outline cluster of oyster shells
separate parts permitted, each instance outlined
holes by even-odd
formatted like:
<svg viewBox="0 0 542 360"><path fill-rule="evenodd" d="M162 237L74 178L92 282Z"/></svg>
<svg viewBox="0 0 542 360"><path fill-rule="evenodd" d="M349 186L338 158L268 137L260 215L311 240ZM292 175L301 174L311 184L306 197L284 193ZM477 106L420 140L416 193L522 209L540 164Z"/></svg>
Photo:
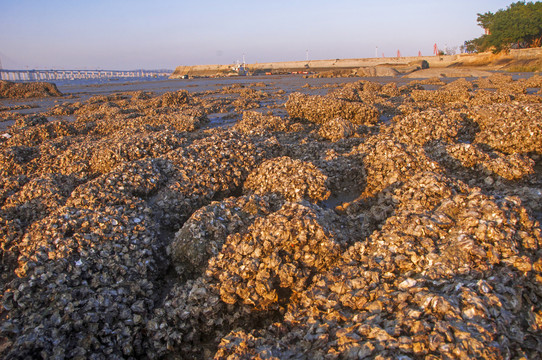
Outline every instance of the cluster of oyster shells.
<svg viewBox="0 0 542 360"><path fill-rule="evenodd" d="M352 136L356 133L357 127L351 122L347 120L339 118L335 118L322 124L318 132L318 133L322 138L327 139L334 142L339 140L348 138Z"/></svg>
<svg viewBox="0 0 542 360"><path fill-rule="evenodd" d="M491 174L494 174L508 180L512 180L519 179L534 172L534 166L535 162L527 156L515 153L510 155L506 155L496 151L489 154L485 152L478 146L470 144L455 144L447 147L448 154L453 158L459 160L462 166L467 167L473 167L477 166L482 168L481 171L485 171Z"/></svg>
<svg viewBox="0 0 542 360"><path fill-rule="evenodd" d="M313 277L309 285L294 293L281 321L264 328L251 331L233 331L221 340L215 359L256 357L295 358L300 353L305 358L462 358L506 358L516 356L536 357L540 346L541 313L539 308L537 290L527 285L537 281L531 276L540 276L540 229L514 198L495 199L461 183L433 173L421 173L410 179L405 185L394 192L395 214L388 218L382 229L373 233L367 242L357 242ZM516 343L522 343L522 351L517 348Z"/></svg>
<svg viewBox="0 0 542 360"><path fill-rule="evenodd" d="M246 228L254 222L256 218L267 215L282 202L277 199L270 200L267 196L262 197L257 195L246 195L237 198L231 197L220 202L216 201L199 209L187 220L176 234L173 240L168 246L167 250L171 257L172 261L179 276L187 276L200 275L204 273L209 259L219 254L227 237Z"/></svg>
<svg viewBox="0 0 542 360"><path fill-rule="evenodd" d="M327 177L317 167L310 163L284 156L264 161L251 173L247 176L244 186L245 191L258 195L271 194L278 194L288 201L300 201L304 199L314 202L322 201L328 198L330 193L326 185Z"/></svg>
<svg viewBox="0 0 542 360"><path fill-rule="evenodd" d="M534 92L542 86L541 76L518 80L504 74L483 79L447 81L433 79L401 85L358 81L320 86L330 93L314 96L310 85L288 95L258 82L250 86L239 84L200 93L179 91L156 94L144 91L96 96L84 101L59 103L45 113L32 115L10 113L15 123L0 135L0 357L9 359L40 358L334 359L538 358L542 352L542 97ZM212 114L233 112L234 127L205 128ZM275 103L272 113L242 111ZM50 122L55 115L66 119Z"/></svg>
<svg viewBox="0 0 542 360"><path fill-rule="evenodd" d="M272 132L279 131L284 132L295 130L289 120L282 117L269 114L267 115L260 112L252 111L244 111L241 120L237 121L233 128L236 131L249 135L266 135Z"/></svg>
<svg viewBox="0 0 542 360"><path fill-rule="evenodd" d="M9 81L0 80L0 99L5 98L25 98L48 97L55 97L63 95L58 89L55 84L44 82L17 83Z"/></svg>
<svg viewBox="0 0 542 360"><path fill-rule="evenodd" d="M378 119L379 113L377 109L372 105L361 102L355 102L344 100L329 96L327 97L316 95L311 96L300 93L291 93L285 105L290 117L294 119L304 119L314 123L321 124L339 117L347 119L355 124L362 125L368 125L375 124Z"/></svg>

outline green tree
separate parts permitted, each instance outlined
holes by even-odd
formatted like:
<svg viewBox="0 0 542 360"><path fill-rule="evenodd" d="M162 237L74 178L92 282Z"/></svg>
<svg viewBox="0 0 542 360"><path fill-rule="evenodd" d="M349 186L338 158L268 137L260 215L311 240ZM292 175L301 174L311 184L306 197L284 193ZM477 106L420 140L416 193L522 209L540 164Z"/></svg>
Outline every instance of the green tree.
<svg viewBox="0 0 542 360"><path fill-rule="evenodd" d="M492 49L496 52L507 50L512 47L522 48L527 47L536 47L540 46L542 39L542 2L531 3L517 2L508 6L506 10L501 9L494 14L490 12L479 14L477 19L478 25L486 30L486 34L478 38L464 42L468 51L484 51Z"/></svg>
<svg viewBox="0 0 542 360"><path fill-rule="evenodd" d="M476 14L478 15L477 19L478 25L485 29L489 29L492 23L495 16L496 15L490 12L488 12L484 14Z"/></svg>

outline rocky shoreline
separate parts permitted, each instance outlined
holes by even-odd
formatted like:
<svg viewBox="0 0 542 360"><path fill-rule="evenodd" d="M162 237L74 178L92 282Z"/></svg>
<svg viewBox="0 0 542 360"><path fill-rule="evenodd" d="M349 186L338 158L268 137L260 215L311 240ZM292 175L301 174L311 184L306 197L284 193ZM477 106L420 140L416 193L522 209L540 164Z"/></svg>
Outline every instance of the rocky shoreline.
<svg viewBox="0 0 542 360"><path fill-rule="evenodd" d="M278 84L257 83L232 85L202 92L176 91L159 94L142 91L93 96L85 101L61 101L43 113L25 115L3 109L15 123L0 135L0 190L1 298L0 357L8 359L40 358L115 359L127 358L240 359L371 359L539 358L542 348L542 76L516 80L507 75L494 74L486 78L447 80L432 78L400 85L352 79L352 83L323 85L315 95L311 86L287 94ZM213 126L212 114L229 116L231 126ZM52 121L53 116L72 120Z"/></svg>

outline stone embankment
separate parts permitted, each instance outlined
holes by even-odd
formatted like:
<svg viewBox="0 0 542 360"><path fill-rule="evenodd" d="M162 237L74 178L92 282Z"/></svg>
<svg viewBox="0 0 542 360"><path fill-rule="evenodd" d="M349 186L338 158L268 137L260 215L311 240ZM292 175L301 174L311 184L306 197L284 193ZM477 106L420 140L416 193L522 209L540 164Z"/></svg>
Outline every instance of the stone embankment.
<svg viewBox="0 0 542 360"><path fill-rule="evenodd" d="M246 67L251 74L263 74L267 73L276 74L298 72L310 72L314 73L339 72L343 75L345 71L356 76L393 76L407 74L419 69L432 68L465 67L480 67L493 70L512 67L538 61L542 55L542 48L530 49L511 50L508 54L494 54L490 52L478 54L466 54L434 56L400 57L376 58L342 59L276 62L247 64ZM235 74L232 70L233 65L206 65L178 66L170 78L181 78L187 76L222 76Z"/></svg>

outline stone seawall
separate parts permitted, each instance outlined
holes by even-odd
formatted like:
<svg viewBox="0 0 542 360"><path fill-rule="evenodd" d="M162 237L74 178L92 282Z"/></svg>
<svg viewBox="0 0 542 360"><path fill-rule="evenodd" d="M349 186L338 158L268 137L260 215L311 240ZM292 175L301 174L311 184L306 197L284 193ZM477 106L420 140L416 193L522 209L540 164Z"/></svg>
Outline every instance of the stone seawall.
<svg viewBox="0 0 542 360"><path fill-rule="evenodd" d="M344 59L322 60L280 62L259 63L249 64L245 65L250 72L263 73L269 72L276 73L283 73L299 71L304 71L319 72L333 70L357 69L361 67L387 66L407 66L415 62L426 61L433 67L450 65L457 56L440 56L438 57L432 56L420 57L382 58ZM232 65L196 65L192 66L178 66L170 78L179 78L186 75L191 76L210 76L220 74L224 75L231 72Z"/></svg>
<svg viewBox="0 0 542 360"><path fill-rule="evenodd" d="M542 48L537 48L533 49L528 49L512 50L506 55L487 53L432 56L399 57L377 58L343 59L277 62L247 64L246 66L249 71L253 73L284 73L304 71L319 72L334 70L345 70L379 66L402 67L425 60L431 68L441 68L451 66L489 66L491 63L503 58L522 59L540 58L542 55ZM204 76L225 75L232 72L232 64L228 65L204 65L182 66L178 66L170 78L179 78L185 76Z"/></svg>

